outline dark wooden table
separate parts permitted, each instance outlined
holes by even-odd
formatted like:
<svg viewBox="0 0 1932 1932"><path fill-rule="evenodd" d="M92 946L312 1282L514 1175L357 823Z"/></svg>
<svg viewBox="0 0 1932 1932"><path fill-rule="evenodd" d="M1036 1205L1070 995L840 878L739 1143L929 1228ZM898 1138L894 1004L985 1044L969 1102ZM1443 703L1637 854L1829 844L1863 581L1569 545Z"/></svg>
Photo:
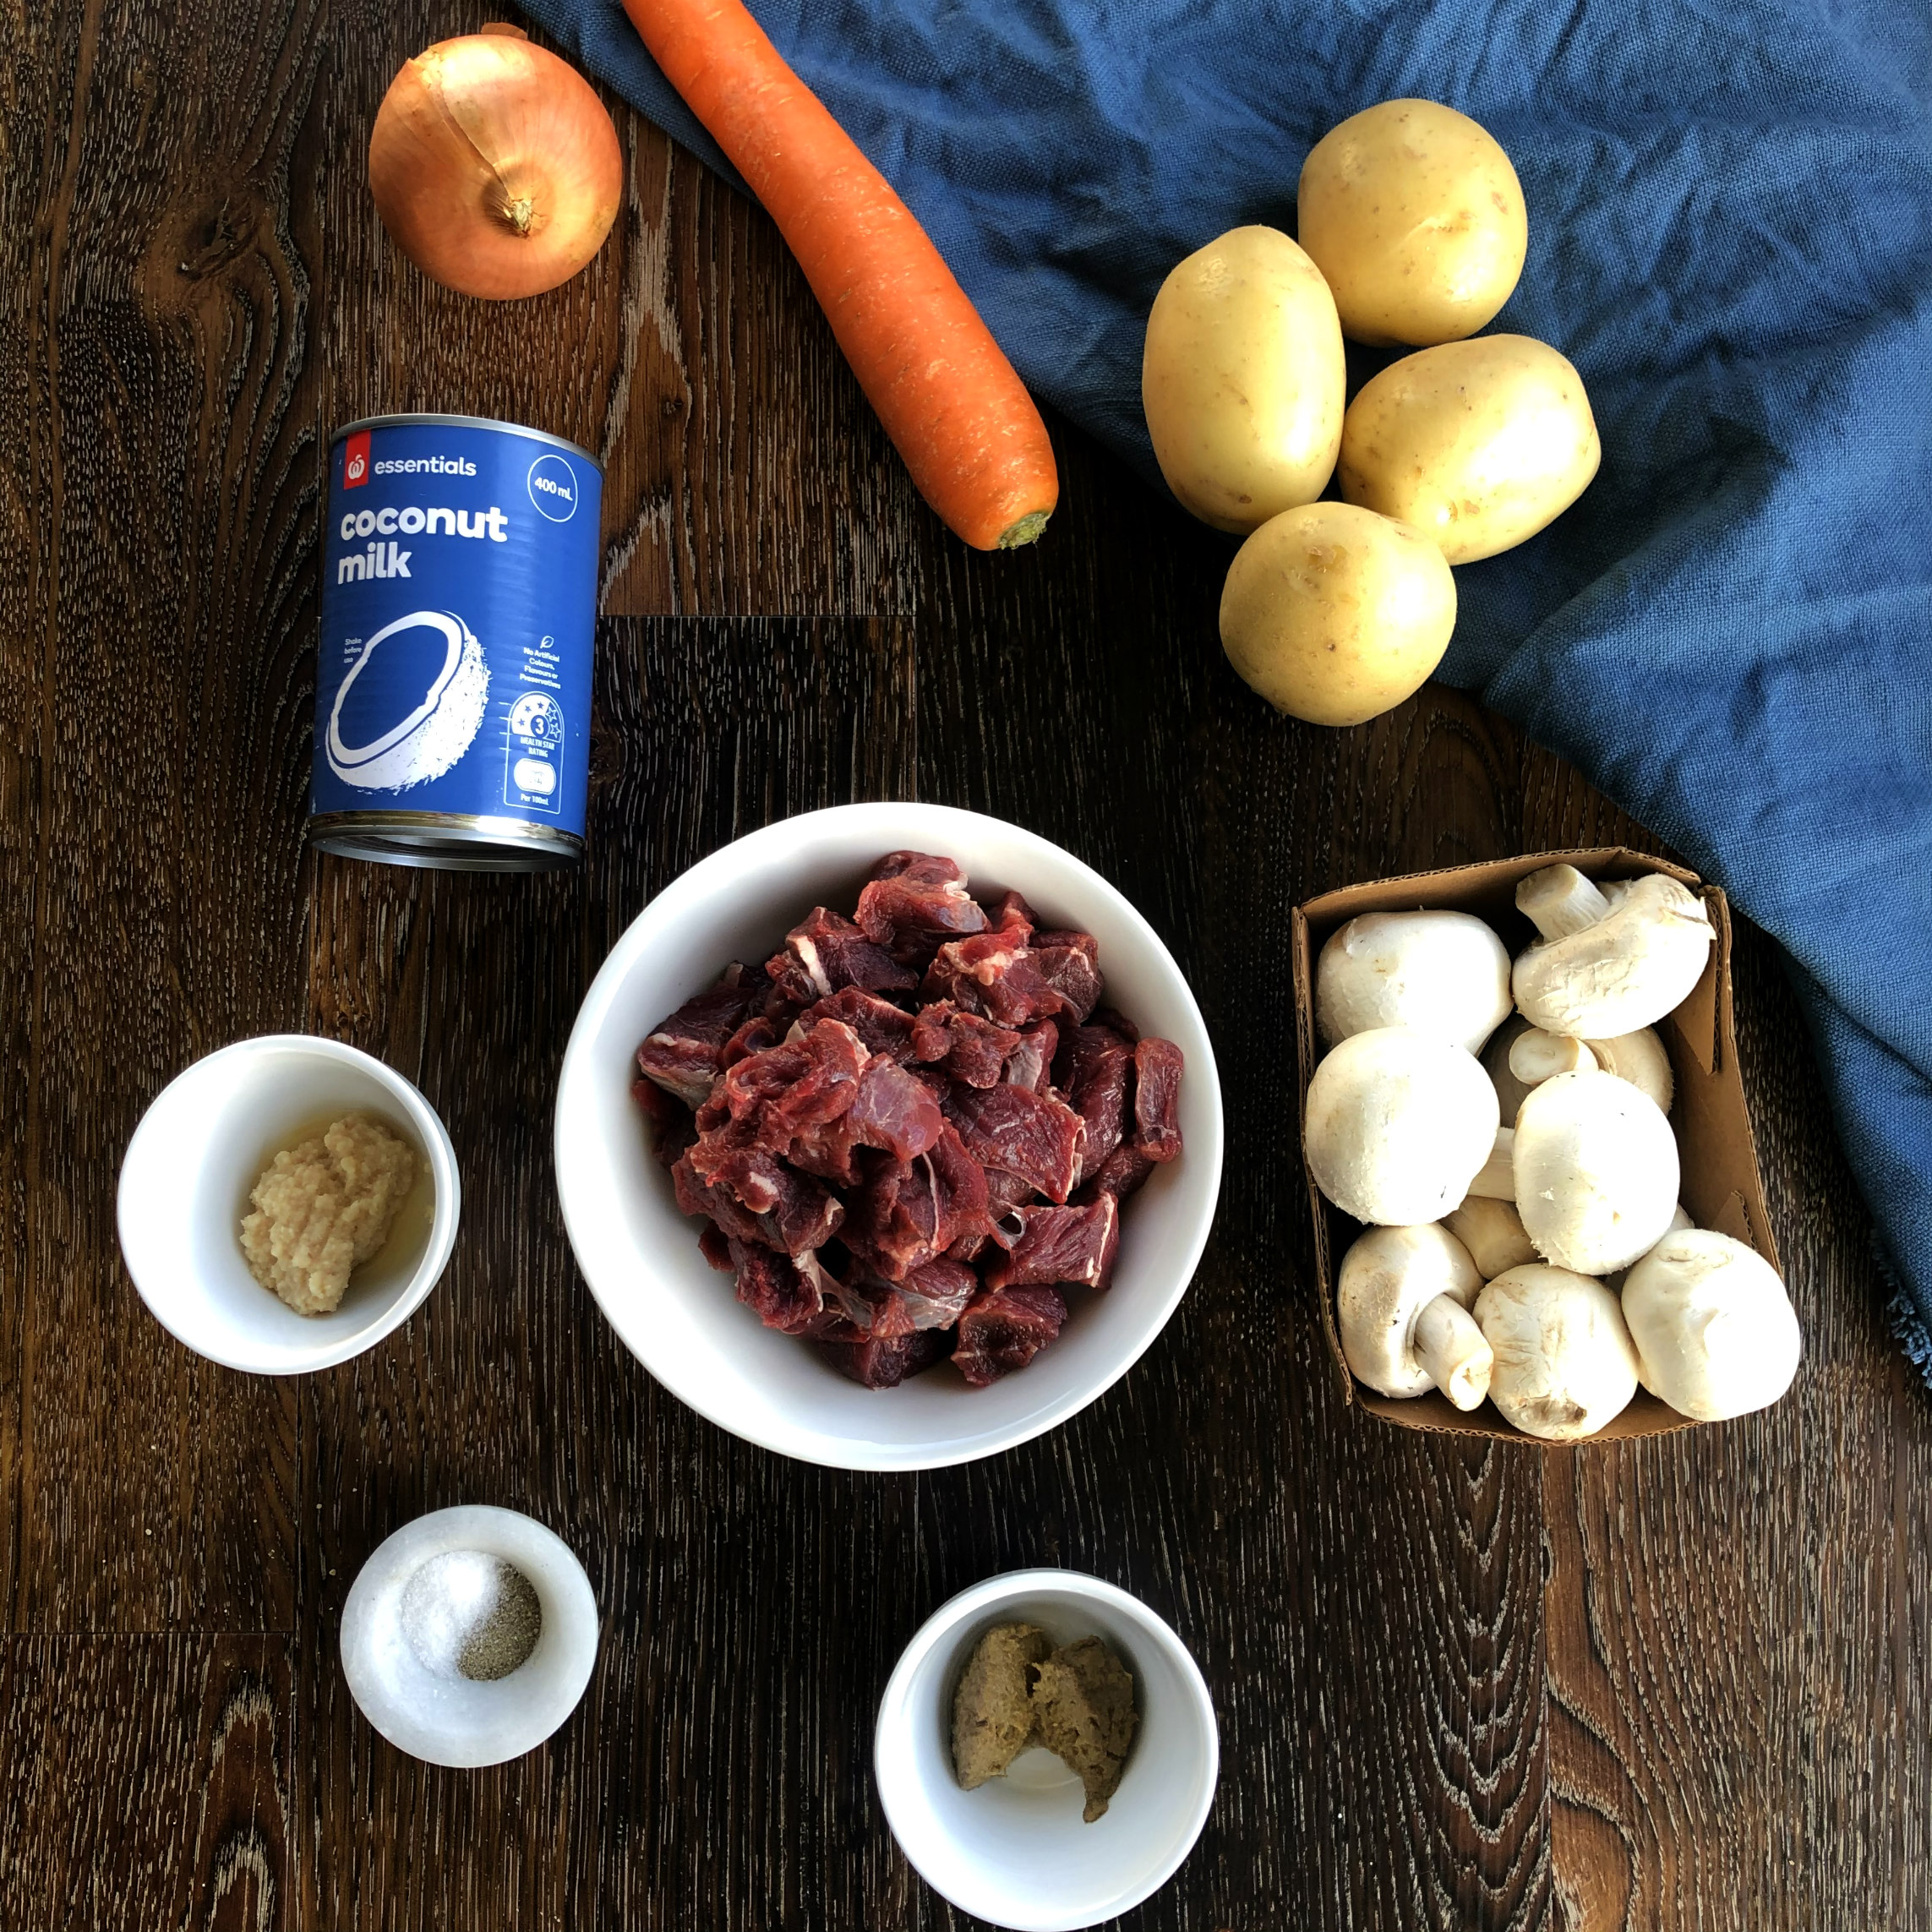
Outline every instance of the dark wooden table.
<svg viewBox="0 0 1932 1932"><path fill-rule="evenodd" d="M489 16L442 0L61 0L0 9L0 1923L9 1928L854 1929L958 1926L891 1843L869 1776L870 1711L902 1642L949 1593L1006 1567L1064 1563L1125 1584L1173 1620L1204 1667L1223 1724L1223 1782L1204 1837L1172 1886L1122 1923L1142 1929L1869 1928L1932 1924L1932 1405L1885 1335L1868 1233L1773 947L1746 927L1738 952L1741 1054L1808 1358L1788 1400L1738 1424L1569 1455L1421 1438L1342 1410L1317 1344L1296 1157L1286 935L1292 902L1351 879L1529 849L1649 838L1569 771L1466 698L1434 686L1373 726L1336 734L1279 721L1226 670L1212 627L1226 548L1067 431L1062 510L1038 552L986 559L947 539L911 492L766 220L621 109L630 191L613 240L584 276L541 301L488 308L431 287L387 245L369 210L361 156L377 100L406 54ZM779 1460L695 1418L616 1344L572 1265L551 1184L550 1100L576 1002L609 945L651 893L705 851L776 816L857 796L966 803L1028 824L1094 862L1146 910L1191 973L1221 1054L1232 1148L1214 1243L1180 1314L1140 1366L1073 1423L991 1462L922 1476L856 1476ZM390 408L478 412L549 427L609 456L590 859L567 877L433 876L303 851L325 434L333 423ZM237 1377L174 1345L137 1302L114 1241L117 1164L143 1107L190 1060L240 1035L293 1028L351 1039L417 1079L451 1127L465 1177L466 1220L449 1274L414 1320L358 1361L298 1381ZM340 1606L363 1557L400 1523L460 1500L529 1510L582 1553L605 1620L600 1663L581 1711L544 1749L498 1771L435 1771L387 1747L352 1707L336 1660Z"/></svg>

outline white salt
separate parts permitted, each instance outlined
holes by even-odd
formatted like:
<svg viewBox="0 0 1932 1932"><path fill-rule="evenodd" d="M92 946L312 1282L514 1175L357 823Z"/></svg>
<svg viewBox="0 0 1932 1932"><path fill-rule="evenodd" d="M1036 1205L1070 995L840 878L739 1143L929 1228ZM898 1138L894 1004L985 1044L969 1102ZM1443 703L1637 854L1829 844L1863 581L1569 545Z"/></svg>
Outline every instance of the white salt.
<svg viewBox="0 0 1932 1932"><path fill-rule="evenodd" d="M403 1591L400 1607L403 1631L423 1667L441 1677L491 1682L510 1674L528 1659L542 1631L542 1607L527 1577L503 1558L483 1551L456 1548L432 1558L414 1573Z"/></svg>

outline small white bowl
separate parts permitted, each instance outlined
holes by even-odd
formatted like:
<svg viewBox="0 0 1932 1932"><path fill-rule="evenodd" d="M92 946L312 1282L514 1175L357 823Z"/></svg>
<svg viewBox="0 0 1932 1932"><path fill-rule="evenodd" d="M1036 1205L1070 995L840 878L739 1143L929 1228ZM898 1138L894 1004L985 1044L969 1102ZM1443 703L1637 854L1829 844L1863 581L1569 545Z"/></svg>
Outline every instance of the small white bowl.
<svg viewBox="0 0 1932 1932"><path fill-rule="evenodd" d="M1050 1430L1090 1403L1129 1368L1163 1328L1192 1280L1212 1225L1222 1165L1222 1106L1213 1051L1194 996L1158 934L1113 886L1070 854L1031 832L983 815L929 804L885 803L840 806L782 821L721 849L666 886L622 936L587 992L563 1061L554 1135L558 1187L568 1235L584 1275L618 1334L666 1388L721 1427L779 1453L838 1468L909 1471L958 1464L1004 1450ZM1074 1290L1062 1334L1023 1370L978 1390L942 1363L892 1389L869 1390L839 1375L807 1342L764 1328L698 1251L698 1225L678 1209L669 1177L650 1153L644 1124L631 1094L636 1049L651 1029L737 959L759 968L816 903L849 914L871 865L901 848L952 857L983 902L1014 888L1053 926L1088 930L1098 939L1106 999L1148 1033L1175 1040L1186 1057L1179 1111L1185 1150L1122 1204L1122 1233L1113 1284L1105 1295Z"/></svg>
<svg viewBox="0 0 1932 1932"><path fill-rule="evenodd" d="M453 1148L443 1123L415 1087L388 1066L352 1046L324 1038L292 1034L244 1040L204 1057L181 1073L148 1108L130 1143L121 1169L117 1216L123 1253L139 1293L157 1320L193 1351L248 1373L292 1374L325 1367L358 1355L401 1324L426 1298L449 1261L460 1217L461 1190ZM242 1250L238 1230L254 1185L276 1152L348 1111L372 1114L401 1134L426 1160L433 1198L427 1232L413 1247L381 1254L354 1273L341 1305L329 1315L300 1316L253 1278ZM402 1242L415 1203L404 1204Z"/></svg>
<svg viewBox="0 0 1932 1932"><path fill-rule="evenodd" d="M591 1585L578 1558L550 1530L521 1513L492 1506L468 1504L434 1512L402 1526L380 1545L358 1573L344 1602L341 1635L341 1661L351 1694L371 1725L398 1749L429 1763L469 1769L507 1761L535 1748L562 1725L581 1700L594 1667L599 1624ZM498 1558L522 1574L536 1596L543 1620L534 1646L521 1664L501 1678L477 1682L422 1654L411 1635L407 1609L410 1585L433 1561L454 1552Z"/></svg>
<svg viewBox="0 0 1932 1932"><path fill-rule="evenodd" d="M1208 1689L1195 1661L1171 1627L1135 1597L1106 1582L1075 1572L1043 1568L996 1576L951 1599L920 1629L899 1659L881 1703L875 1741L875 1772L890 1829L909 1860L932 1887L962 1910L1018 1932L1072 1932L1116 1917L1148 1898L1173 1875L1198 1838L1210 1809L1218 1776L1218 1729ZM1055 1755L1037 1745L1023 1749L1005 1776L968 1792L958 1786L951 1758L952 1698L973 1650L989 1627L1019 1620L1040 1625L1058 1645L1098 1635L1133 1677L1139 1722L1120 1787L1101 1819L1083 1823L1082 1785Z"/></svg>

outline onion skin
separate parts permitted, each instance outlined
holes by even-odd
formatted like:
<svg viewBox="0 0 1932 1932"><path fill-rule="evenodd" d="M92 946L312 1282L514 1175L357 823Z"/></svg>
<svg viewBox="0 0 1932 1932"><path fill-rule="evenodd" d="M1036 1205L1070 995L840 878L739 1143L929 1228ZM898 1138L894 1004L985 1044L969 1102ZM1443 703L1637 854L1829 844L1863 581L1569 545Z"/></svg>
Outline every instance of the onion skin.
<svg viewBox="0 0 1932 1932"><path fill-rule="evenodd" d="M623 189L623 160L610 116L586 79L567 63L509 30L488 30L438 43L403 65L381 104L369 143L369 186L384 226L410 259L430 278L462 293L499 301L533 296L569 280L598 253L614 219Z"/></svg>

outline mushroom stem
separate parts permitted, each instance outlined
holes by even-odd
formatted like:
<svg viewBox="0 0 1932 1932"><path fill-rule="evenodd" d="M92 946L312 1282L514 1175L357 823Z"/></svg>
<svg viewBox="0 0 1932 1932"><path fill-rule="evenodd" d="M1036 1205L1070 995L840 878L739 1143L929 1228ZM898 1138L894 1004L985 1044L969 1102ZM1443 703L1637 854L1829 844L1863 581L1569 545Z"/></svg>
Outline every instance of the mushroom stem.
<svg viewBox="0 0 1932 1932"><path fill-rule="evenodd" d="M1498 1128L1493 1150L1487 1162L1471 1182L1467 1194L1514 1202L1516 1197L1514 1163L1514 1131L1509 1127Z"/></svg>
<svg viewBox="0 0 1932 1932"><path fill-rule="evenodd" d="M1511 1045L1509 1056L1509 1070L1523 1086L1532 1087L1560 1073L1597 1069L1599 1063L1591 1047L1583 1041L1531 1027L1518 1035Z"/></svg>
<svg viewBox="0 0 1932 1932"><path fill-rule="evenodd" d="M1610 911L1610 901L1598 887L1573 865L1559 864L1536 872L1519 883L1515 895L1517 908L1533 922L1545 941L1569 937L1601 920Z"/></svg>
<svg viewBox="0 0 1932 1932"><path fill-rule="evenodd" d="M1487 1397L1494 1363L1493 1350L1468 1312L1448 1295L1441 1295L1426 1305L1417 1317L1412 1345L1416 1356L1438 1389L1460 1411L1472 1411Z"/></svg>

